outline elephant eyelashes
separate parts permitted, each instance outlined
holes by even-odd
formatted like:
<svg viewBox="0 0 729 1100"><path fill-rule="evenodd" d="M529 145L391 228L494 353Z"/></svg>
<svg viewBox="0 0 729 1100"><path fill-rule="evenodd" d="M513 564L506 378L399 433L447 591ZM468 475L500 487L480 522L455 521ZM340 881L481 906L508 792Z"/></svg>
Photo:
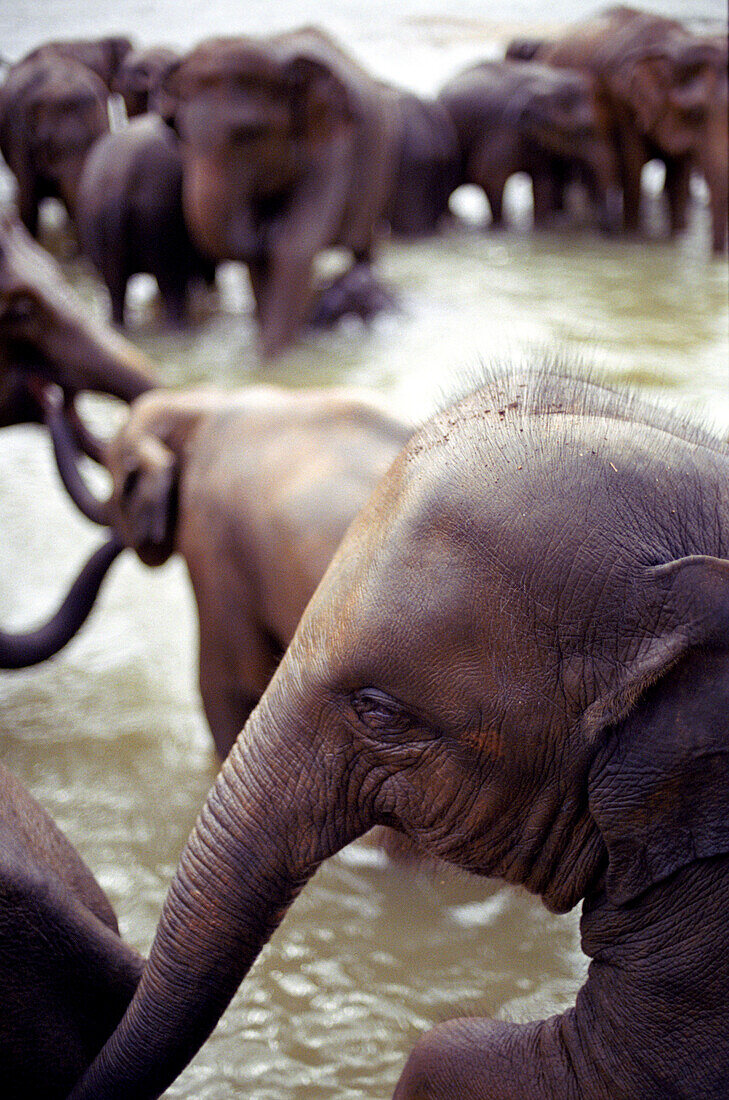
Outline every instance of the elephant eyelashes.
<svg viewBox="0 0 729 1100"><path fill-rule="evenodd" d="M355 692L352 698L352 706L361 721L370 729L387 733L404 734L414 726L414 719L402 705L381 691L371 688L366 688Z"/></svg>

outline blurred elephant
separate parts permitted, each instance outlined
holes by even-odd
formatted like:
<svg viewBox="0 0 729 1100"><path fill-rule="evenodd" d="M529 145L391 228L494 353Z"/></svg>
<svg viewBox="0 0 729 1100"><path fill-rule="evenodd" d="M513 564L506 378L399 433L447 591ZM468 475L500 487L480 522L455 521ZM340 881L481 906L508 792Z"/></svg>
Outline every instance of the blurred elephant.
<svg viewBox="0 0 729 1100"><path fill-rule="evenodd" d="M459 173L461 160L458 135L450 115L441 102L422 98L401 90L398 94L400 125L397 162L390 195L385 210L385 218L393 234L398 237L413 238L434 232L448 211L448 199L460 182Z"/></svg>
<svg viewBox="0 0 729 1100"><path fill-rule="evenodd" d="M121 95L124 100L127 116L131 118L144 114L154 107L154 98L163 77L180 56L176 50L162 46L132 48L126 53L119 65L110 84L111 91Z"/></svg>
<svg viewBox="0 0 729 1100"><path fill-rule="evenodd" d="M97 74L110 91L116 76L126 57L133 47L132 41L127 36L105 36L95 39L77 39L55 40L44 43L29 52L22 60L35 60L53 57L61 57L80 63Z"/></svg>
<svg viewBox="0 0 729 1100"><path fill-rule="evenodd" d="M0 90L0 151L17 181L17 201L22 221L31 234L37 235L39 205L43 198L59 198L74 219L77 187L84 161L91 146L109 127L107 109L108 89L99 76L79 61L51 52L40 52L12 65Z"/></svg>
<svg viewBox="0 0 729 1100"><path fill-rule="evenodd" d="M723 1100L729 1075L729 923L729 447L676 414L553 372L520 369L494 376L417 431L345 535L263 697L223 765L180 860L140 985L125 1018L69 1100L149 1100L160 1095L206 1039L260 950L319 864L376 824L393 825L423 849L479 875L499 877L538 895L558 914L582 902L582 946L592 963L574 1008L550 1019L523 1023L468 1018L442 1024L419 1042L395 1091L396 1100L633 1100L655 1096Z"/></svg>
<svg viewBox="0 0 729 1100"><path fill-rule="evenodd" d="M157 281L168 320L175 325L181 325L186 317L188 292L195 282L214 283L215 263L202 256L190 239L182 213L182 162L177 135L156 115L148 114L133 120L126 128L105 135L98 140L86 159L78 189L76 224L82 249L92 261L104 279L110 295L113 322L123 326L127 282L137 272L151 273Z"/></svg>
<svg viewBox="0 0 729 1100"><path fill-rule="evenodd" d="M12 211L0 211L0 379L10 371L24 377L33 376L42 384L55 383L69 400L83 390L112 395L128 402L156 385L150 362L124 338L93 317L87 303L81 301L68 285L57 263L33 240ZM11 389L7 383L5 412L0 405L0 417L9 415ZM27 419L27 415L15 412L14 419Z"/></svg>
<svg viewBox="0 0 729 1100"><path fill-rule="evenodd" d="M144 959L121 939L115 914L105 894L70 842L20 782L0 764L0 995L3 1003L0 1018L0 1061L3 1077L2 1091L7 1100L28 1100L35 1097L65 1100L70 1089L117 1025L139 981Z"/></svg>
<svg viewBox="0 0 729 1100"><path fill-rule="evenodd" d="M710 195L713 251L724 251L727 240L728 175L727 90L727 35L699 37L677 21L618 6L597 17L575 27L555 41L514 42L506 55L535 58L556 66L573 68L590 73L595 78L597 94L611 123L620 161L625 229L636 233L639 226L642 169L649 160L659 158L666 164L666 184L672 232L685 228L692 168L704 176Z"/></svg>
<svg viewBox="0 0 729 1100"><path fill-rule="evenodd" d="M461 183L479 184L488 198L493 223L498 226L503 222L503 194L507 180L518 171L528 173L533 183L535 225L542 225L561 205L565 184L577 176L586 182L604 227L614 226L618 184L617 162L604 119L600 113L589 76L519 61L482 62L463 71L444 86L438 97L454 121L461 149Z"/></svg>
<svg viewBox="0 0 729 1100"><path fill-rule="evenodd" d="M332 40L314 27L260 39L239 37L208 39L182 58L163 80L155 106L180 134L183 145L183 206L190 233L202 251L215 260L242 260L249 268L264 355L271 356L288 346L312 315L314 262L321 251L337 246L352 254L356 267L368 265L388 215L398 231L417 232L434 217L427 205L442 198L443 185L437 179L447 172L448 121L437 106L418 108L413 99L372 78ZM428 179L436 180L429 195Z"/></svg>
<svg viewBox="0 0 729 1100"><path fill-rule="evenodd" d="M60 419L72 434L77 447L99 460L100 450L75 413L74 399L82 391L93 391L112 395L128 402L156 385L148 361L120 336L92 318L88 309L65 283L57 263L31 238L13 212L0 213L0 426ZM17 668L50 657L73 637L88 615L102 579L124 544L113 534L92 556L56 613L41 628L14 635L0 629L0 668ZM73 498L89 518L100 523L104 518L75 465L58 453L59 470Z"/></svg>
<svg viewBox="0 0 729 1100"><path fill-rule="evenodd" d="M105 462L113 478L106 519L117 536L149 565L162 564L175 550L184 557L192 584L199 620L199 681L202 700L218 753L224 758L272 676L303 611L348 526L411 433L413 427L392 415L377 397L355 389L289 391L269 386L253 386L234 392L217 390L155 391L132 403L128 420L106 447ZM73 449L63 438L63 424L52 424L59 451ZM97 575L89 575L82 589L92 601Z"/></svg>

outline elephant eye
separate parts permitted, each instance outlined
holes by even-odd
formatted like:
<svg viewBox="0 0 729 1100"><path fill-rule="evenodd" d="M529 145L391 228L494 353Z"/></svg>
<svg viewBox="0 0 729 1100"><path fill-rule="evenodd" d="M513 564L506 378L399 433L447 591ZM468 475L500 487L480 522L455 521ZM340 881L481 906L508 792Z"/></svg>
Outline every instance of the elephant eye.
<svg viewBox="0 0 729 1100"><path fill-rule="evenodd" d="M413 718L403 706L396 700L375 688L363 688L353 694L352 701L352 706L361 721L371 729L385 733L401 734L407 732L414 724Z"/></svg>

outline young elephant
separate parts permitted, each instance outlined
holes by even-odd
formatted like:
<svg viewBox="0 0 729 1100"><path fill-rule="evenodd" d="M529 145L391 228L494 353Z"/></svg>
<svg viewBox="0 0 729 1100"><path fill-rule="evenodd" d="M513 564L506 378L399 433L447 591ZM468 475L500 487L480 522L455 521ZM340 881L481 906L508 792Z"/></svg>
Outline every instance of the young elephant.
<svg viewBox="0 0 729 1100"><path fill-rule="evenodd" d="M214 282L215 264L201 255L190 239L182 213L182 162L177 135L156 115L151 114L135 119L124 129L106 135L97 142L86 160L78 189L76 222L82 248L102 275L109 291L113 322L123 326L127 282L134 273L147 272L156 278L169 322L181 326L186 316L188 290L196 282Z"/></svg>
<svg viewBox="0 0 729 1100"><path fill-rule="evenodd" d="M574 1009L527 1024L469 1019L442 1025L420 1042L396 1087L396 1100L625 1100L660 1097L724 1100L729 1076L729 924L729 447L715 436L653 407L557 374L521 370L499 376L443 412L414 435L350 528L308 607L273 679L222 768L179 863L139 989L124 1019L70 1100L146 1100L161 1095L208 1035L285 910L322 861L377 823L395 826L427 851L478 874L498 877L538 894L552 911L565 913L582 900L582 946L592 963Z"/></svg>
<svg viewBox="0 0 729 1100"><path fill-rule="evenodd" d="M584 75L520 61L483 62L464 71L444 86L438 97L455 123L461 149L461 181L479 185L487 196L494 225L503 224L503 194L507 180L517 172L525 172L532 178L535 225L540 225L561 206L564 184L577 177L586 182L604 225L609 228L614 220L610 201L617 198L617 164L605 123L598 108L590 78Z"/></svg>
<svg viewBox="0 0 729 1100"><path fill-rule="evenodd" d="M199 624L199 683L205 711L219 755L224 758L268 683L306 605L347 528L411 433L412 427L391 415L375 397L350 389L291 391L260 386L234 392L212 390L154 391L133 404L127 421L107 448L106 462L114 483L106 518L117 535L149 565L161 564L176 550L186 561L196 600Z"/></svg>
<svg viewBox="0 0 729 1100"><path fill-rule="evenodd" d="M97 138L109 129L107 109L108 89L96 72L79 61L53 51L38 51L11 67L0 89L0 151L17 182L18 192L17 200L22 221L31 234L37 235L40 201L47 197L61 199L73 220L75 215L77 186L86 155Z"/></svg>
<svg viewBox="0 0 729 1100"><path fill-rule="evenodd" d="M25 1100L41 1096L50 1100L63 1100L118 1023L139 981L144 960L120 938L116 916L102 889L65 836L19 781L0 764L0 999L0 1061L3 1077L2 1092L6 1100Z"/></svg>
<svg viewBox="0 0 729 1100"><path fill-rule="evenodd" d="M624 199L623 220L628 232L638 232L640 218L641 172L647 162L655 157L664 160L672 232L685 228L691 170L703 173L710 195L713 250L718 253L726 249L729 188L727 113L727 35L700 37L688 31L680 22L619 5L573 28L556 41L513 42L506 55L527 57L590 74L617 145Z"/></svg>

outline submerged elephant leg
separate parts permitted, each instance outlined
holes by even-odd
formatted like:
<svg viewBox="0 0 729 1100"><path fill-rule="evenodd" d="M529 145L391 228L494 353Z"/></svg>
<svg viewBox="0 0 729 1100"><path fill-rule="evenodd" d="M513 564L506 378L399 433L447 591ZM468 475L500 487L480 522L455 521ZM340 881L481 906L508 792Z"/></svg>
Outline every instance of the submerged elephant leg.
<svg viewBox="0 0 729 1100"><path fill-rule="evenodd" d="M668 201L671 235L678 233L686 229L688 222L688 210L690 199L690 187L691 165L688 157L680 158L666 158L666 176L665 187Z"/></svg>
<svg viewBox="0 0 729 1100"><path fill-rule="evenodd" d="M0 669L18 669L42 662L55 654L69 642L82 626L91 611L102 582L112 563L124 548L123 543L113 534L110 539L95 551L82 570L57 611L49 621L39 628L20 634L13 634L0 630Z"/></svg>

